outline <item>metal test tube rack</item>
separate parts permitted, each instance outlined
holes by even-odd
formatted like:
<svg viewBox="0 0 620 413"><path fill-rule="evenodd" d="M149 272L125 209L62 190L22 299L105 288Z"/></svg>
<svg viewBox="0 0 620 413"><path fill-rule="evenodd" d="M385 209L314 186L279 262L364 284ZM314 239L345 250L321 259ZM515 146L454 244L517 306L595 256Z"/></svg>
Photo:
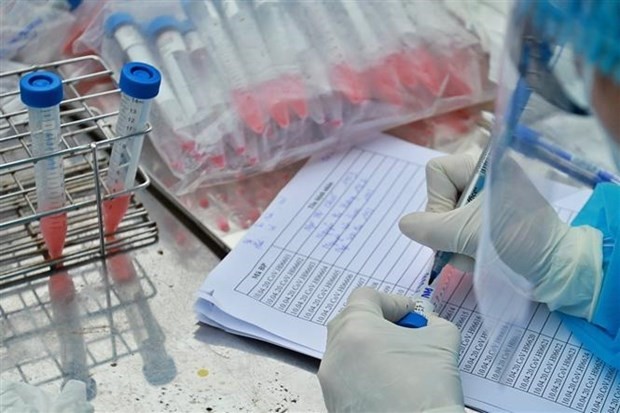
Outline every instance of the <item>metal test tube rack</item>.
<svg viewBox="0 0 620 413"><path fill-rule="evenodd" d="M134 187L110 195L105 183L110 148L114 142L137 135L115 136L112 126L118 111L100 110L102 100L119 99L120 92L109 67L98 56L84 56L0 73L0 82L14 83L15 88L0 94L0 289L33 278L50 274L57 266L70 267L115 253L154 243L158 236L158 229L142 205L133 199L123 221L115 234L106 234L103 222L103 201L145 188L151 183L146 173L139 167ZM19 109L11 112L2 109L11 101L19 98L18 84L20 76L36 70L56 71L63 79L65 97L61 104L62 150L49 155L37 157L32 156L27 110L19 101ZM66 204L63 208L42 212L36 212L36 190L34 182L34 163L54 156L62 156L65 173L65 186ZM47 251L39 228L39 218L66 211L68 218L68 231L63 256L53 261L46 258ZM97 92L79 93L87 83L96 85ZM149 124L146 131L140 133L147 133L152 129Z"/></svg>

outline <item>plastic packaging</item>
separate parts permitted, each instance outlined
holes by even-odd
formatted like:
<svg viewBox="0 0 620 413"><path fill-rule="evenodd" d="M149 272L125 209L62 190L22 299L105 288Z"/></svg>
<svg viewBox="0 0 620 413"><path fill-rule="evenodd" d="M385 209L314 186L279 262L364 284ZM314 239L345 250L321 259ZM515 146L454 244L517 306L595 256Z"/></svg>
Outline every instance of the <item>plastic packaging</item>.
<svg viewBox="0 0 620 413"><path fill-rule="evenodd" d="M115 128L116 136L122 137L146 130L152 99L156 97L160 89L161 81L161 76L158 70L148 64L133 62L125 65L121 72L120 82L121 96L118 119ZM106 181L107 189L112 194L128 190L133 187L143 143L144 135L141 134L117 141L113 143ZM127 193L120 196L104 201L104 222L107 233L114 233L126 212L132 195Z"/></svg>
<svg viewBox="0 0 620 413"><path fill-rule="evenodd" d="M0 59L8 59L28 63L45 63L58 58L65 40L70 34L70 30L76 18L71 12L80 5L81 0L41 0L35 1L5 0L0 3L0 16L2 16L2 25L0 25Z"/></svg>
<svg viewBox="0 0 620 413"><path fill-rule="evenodd" d="M22 102L27 106L32 143L32 152L34 157L49 157L38 160L35 165L35 179L37 199L37 209L39 213L62 208L65 204L65 187L63 161L62 156L54 154L62 149L60 121L60 103L63 98L63 91L62 80L55 73L44 71L28 73L20 81L20 94ZM67 229L67 219L66 212L43 216L40 221L41 231L48 249L48 254L52 260L61 256L65 241Z"/></svg>
<svg viewBox="0 0 620 413"><path fill-rule="evenodd" d="M373 131L386 129L473 105L492 98L492 87L486 83L486 67L479 41L440 5L395 1L386 3L338 1L292 2L278 0L183 0L178 2L154 2L147 8L128 2L109 2L77 41L77 49L86 47L97 51L117 69L128 60L144 61L161 68L164 81L160 95L156 98L152 118L155 147L179 182L172 190L179 194L188 193L201 186L223 183L292 163L315 153L357 143Z"/></svg>
<svg viewBox="0 0 620 413"><path fill-rule="evenodd" d="M19 88L19 79L12 77L5 77L0 79L0 109L4 114L13 113L24 110L25 108L19 97L11 93ZM4 71L14 71L23 70L29 66L22 64L7 60L0 59L0 67ZM0 139L12 134L13 131L10 124L6 119L2 118L0 121ZM14 118L14 122L22 124L27 122L27 114L22 115L16 115Z"/></svg>

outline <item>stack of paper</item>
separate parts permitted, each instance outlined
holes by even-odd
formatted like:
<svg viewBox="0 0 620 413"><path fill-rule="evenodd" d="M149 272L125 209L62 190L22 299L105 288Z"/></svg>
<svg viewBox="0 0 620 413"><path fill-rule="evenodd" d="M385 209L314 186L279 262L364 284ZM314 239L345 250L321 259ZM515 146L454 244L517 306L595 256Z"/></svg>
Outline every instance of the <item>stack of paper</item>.
<svg viewBox="0 0 620 413"><path fill-rule="evenodd" d="M424 169L427 161L439 153L385 136L345 152L311 160L282 191L240 243L208 277L201 287L195 308L200 321L234 333L252 337L320 358L325 348L327 322L343 308L351 291L359 286L369 286L387 292L411 296L424 281L423 273L433 252L399 234L397 222L404 214L425 208L426 196ZM558 317L541 305L534 307L527 327L508 327L506 335L518 341L514 363L504 375L500 374L496 343L489 343L489 335L481 328L482 318L477 311L469 274L443 280L443 302L438 308L439 314L455 323L462 331L460 366L466 398L470 406L496 411L617 411L620 404L620 378L616 372L581 346L562 325ZM587 197L573 194L555 203L562 217L569 220Z"/></svg>

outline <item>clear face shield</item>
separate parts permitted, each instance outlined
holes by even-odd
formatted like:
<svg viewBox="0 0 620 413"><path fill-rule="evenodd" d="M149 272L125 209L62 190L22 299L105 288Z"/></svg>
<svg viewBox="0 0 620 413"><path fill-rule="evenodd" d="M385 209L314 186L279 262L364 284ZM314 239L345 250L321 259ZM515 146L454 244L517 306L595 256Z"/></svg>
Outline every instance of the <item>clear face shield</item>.
<svg viewBox="0 0 620 413"><path fill-rule="evenodd" d="M576 254L578 243L597 243L589 234L570 232L571 224L597 185L610 182L619 184L618 171L620 159L614 160L620 145L620 5L613 0L591 1L541 0L520 2L515 5L507 36L488 173L484 190L483 223L477 254L474 284L478 306L489 332L488 339L496 354L495 368L508 380L512 358L516 357L528 331L553 325L555 334L560 323L557 315L549 314L547 305L537 303L547 301L549 309L587 318L587 301L593 292L585 290L566 291L570 287L560 281L565 274L588 271L588 265L600 265ZM559 296L572 298L557 303ZM553 283L548 281L558 274L559 278Z"/></svg>

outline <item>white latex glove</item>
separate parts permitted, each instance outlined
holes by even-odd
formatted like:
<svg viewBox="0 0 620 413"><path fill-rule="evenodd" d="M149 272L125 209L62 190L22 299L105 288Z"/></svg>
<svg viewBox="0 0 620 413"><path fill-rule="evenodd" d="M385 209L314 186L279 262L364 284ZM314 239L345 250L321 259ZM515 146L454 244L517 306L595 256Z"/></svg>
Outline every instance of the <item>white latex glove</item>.
<svg viewBox="0 0 620 413"><path fill-rule="evenodd" d="M481 203L481 196L475 199L469 204L455 211L455 208L461 193L468 184L475 170L480 154L479 150L472 153L467 153L436 158L431 160L426 166L427 196L426 213L413 213L402 218L399 224L401 231L410 238L434 249L460 253L452 259L451 264L463 271L469 272L473 271L475 257L481 219L480 209Z"/></svg>
<svg viewBox="0 0 620 413"><path fill-rule="evenodd" d="M503 262L515 272L526 278L533 286L533 298L537 301L547 303L550 309L591 320L602 282L602 233L591 227L571 227L559 219L555 211L531 183L520 167L513 161L506 159L501 166L501 173L508 184L494 187L491 235L496 250ZM425 212L409 214L402 218L399 225L402 232L411 239L434 249L448 251L475 257L481 222L481 207L485 193L465 206L454 210L460 194L469 181L477 162L476 154L459 154L432 159L427 166L428 204ZM471 264L464 265L461 260L453 263L464 270L472 270ZM527 205L523 205L523 200L527 200Z"/></svg>
<svg viewBox="0 0 620 413"><path fill-rule="evenodd" d="M393 323L413 309L413 302L405 297L380 293L371 288L359 288L351 294L346 308L328 324L327 348L321 363L318 375L327 409L332 412L464 412L463 396L457 364L460 340L459 331L453 324L435 316L430 316L428 326L417 329L401 327Z"/></svg>
<svg viewBox="0 0 620 413"><path fill-rule="evenodd" d="M59 395L55 397L35 386L25 383L0 380L0 411L4 413L93 413L95 408L86 400L86 387L83 382L75 380L69 380L64 386Z"/></svg>

